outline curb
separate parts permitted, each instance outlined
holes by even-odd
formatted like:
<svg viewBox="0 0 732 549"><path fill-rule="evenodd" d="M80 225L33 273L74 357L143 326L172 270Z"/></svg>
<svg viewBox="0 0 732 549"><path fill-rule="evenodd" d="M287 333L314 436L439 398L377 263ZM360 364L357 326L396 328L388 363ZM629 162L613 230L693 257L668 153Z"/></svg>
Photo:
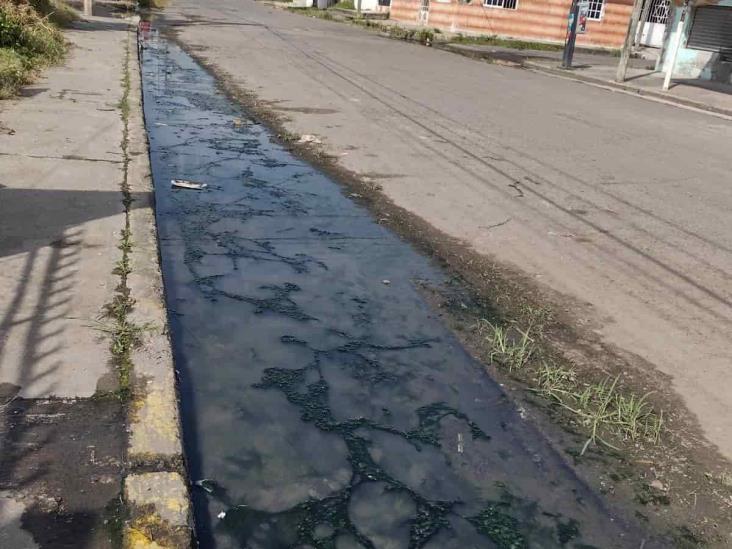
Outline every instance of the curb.
<svg viewBox="0 0 732 549"><path fill-rule="evenodd" d="M483 60L495 64L530 70L609 89L621 91L647 100L658 101L671 105L699 110L709 114L727 119L732 119L732 110L718 108L692 100L681 98L668 94L631 85L575 73L565 70L530 61L520 53L506 52L479 52L452 47L450 43L438 45L434 44L437 48L473 59Z"/></svg>
<svg viewBox="0 0 732 549"><path fill-rule="evenodd" d="M358 11L349 9L331 7L326 10L332 12L334 12L345 16L345 17L353 19L359 17ZM364 19L379 20L388 20L388 12L362 12L360 16Z"/></svg>
<svg viewBox="0 0 732 549"><path fill-rule="evenodd" d="M729 119L732 119L732 110L722 109L692 100L681 98L665 93L625 84L579 74L569 73L561 69L548 67L540 64L529 62L524 62L523 67L534 71L547 73L552 75L625 92L645 99L663 102L669 104L703 111L709 114Z"/></svg>
<svg viewBox="0 0 732 549"><path fill-rule="evenodd" d="M133 201L129 213L130 230L134 244L130 252L131 271L126 281L135 304L129 318L138 325L146 327L143 344L132 351L133 377L133 394L128 413L128 446L127 453L130 470L124 482L124 493L129 517L124 530L124 547L137 549L150 548L182 549L191 547L193 536L192 514L184 460L175 373L168 327L155 219L153 186L143 111L139 52L136 33L139 17L130 20L128 39L130 60L129 69L130 88L129 99L128 138L129 161L127 179Z"/></svg>

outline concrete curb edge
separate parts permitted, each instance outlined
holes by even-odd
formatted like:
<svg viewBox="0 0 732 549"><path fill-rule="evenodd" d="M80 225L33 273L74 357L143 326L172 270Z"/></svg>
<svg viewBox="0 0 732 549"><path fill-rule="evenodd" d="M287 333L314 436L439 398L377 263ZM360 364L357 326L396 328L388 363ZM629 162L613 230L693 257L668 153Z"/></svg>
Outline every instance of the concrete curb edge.
<svg viewBox="0 0 732 549"><path fill-rule="evenodd" d="M129 471L124 483L124 495L127 506L128 518L124 530L125 548L158 548L179 549L192 547L193 527L187 475L185 470L176 381L166 310L155 219L153 185L142 103L141 71L136 31L139 17L132 17L128 31L129 63L128 169L127 179L132 202L129 208L129 225L133 243L130 253L131 271L127 278L127 284L135 304L130 316L131 322L144 327L143 344L132 351L133 389L128 415L128 455Z"/></svg>

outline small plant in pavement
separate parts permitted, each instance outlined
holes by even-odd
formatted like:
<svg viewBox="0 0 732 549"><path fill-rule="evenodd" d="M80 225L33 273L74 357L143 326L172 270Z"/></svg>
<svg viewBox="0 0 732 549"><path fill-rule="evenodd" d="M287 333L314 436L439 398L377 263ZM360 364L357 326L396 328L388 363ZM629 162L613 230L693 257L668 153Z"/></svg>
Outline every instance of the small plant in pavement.
<svg viewBox="0 0 732 549"><path fill-rule="evenodd" d="M621 389L619 377L611 378L607 377L598 381L587 382L580 380L574 369L541 359L541 347L537 342L543 338L544 323L547 317L545 311L529 311L530 317L527 328L523 329L513 324L501 325L482 319L474 328L485 343L490 361L529 384L531 391L548 399L570 414L576 424L580 425L587 433L588 437L580 453L584 454L591 444L601 443L616 450L616 446L607 440L607 435L613 435L621 439L635 442L641 440L653 443L659 443L664 423L662 412L656 412L649 401L650 393L641 396Z"/></svg>

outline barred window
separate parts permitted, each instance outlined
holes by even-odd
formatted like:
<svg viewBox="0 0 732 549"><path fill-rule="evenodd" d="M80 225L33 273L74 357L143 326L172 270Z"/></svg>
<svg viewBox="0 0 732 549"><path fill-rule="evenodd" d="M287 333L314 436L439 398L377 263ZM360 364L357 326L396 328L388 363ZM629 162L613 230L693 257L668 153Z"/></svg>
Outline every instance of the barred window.
<svg viewBox="0 0 732 549"><path fill-rule="evenodd" d="M601 20L603 15L604 7L604 0L590 0L589 3L588 19L593 20Z"/></svg>
<svg viewBox="0 0 732 549"><path fill-rule="evenodd" d="M518 0L483 0L483 5L486 7L492 7L510 9L517 9Z"/></svg>
<svg viewBox="0 0 732 549"><path fill-rule="evenodd" d="M670 0L646 0L651 2L651 6L648 13L647 22L661 24L667 24L669 16Z"/></svg>

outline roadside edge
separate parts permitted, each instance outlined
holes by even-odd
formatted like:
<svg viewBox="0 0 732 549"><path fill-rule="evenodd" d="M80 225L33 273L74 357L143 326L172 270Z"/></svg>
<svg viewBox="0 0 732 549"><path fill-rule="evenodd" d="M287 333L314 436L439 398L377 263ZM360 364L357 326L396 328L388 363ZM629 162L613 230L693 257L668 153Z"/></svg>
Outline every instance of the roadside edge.
<svg viewBox="0 0 732 549"><path fill-rule="evenodd" d="M154 194L147 138L144 122L140 61L137 43L137 25L140 17L132 17L129 24L128 41L129 112L128 117L128 185L131 201L128 211L130 230L133 242L130 253L130 272L126 281L135 305L129 316L137 326L142 327L142 343L132 350L133 386L128 415L128 455L129 471L124 483L124 493L128 515L123 535L125 547L138 549L163 547L173 549L191 547L193 536L192 514L184 459L175 372L167 319L154 208Z"/></svg>
<svg viewBox="0 0 732 549"><path fill-rule="evenodd" d="M380 37L416 43L472 59L500 65L523 69L579 82L611 91L620 92L647 100L662 103L680 108L691 110L728 120L732 120L732 110L716 107L700 102L675 96L671 94L644 88L625 83L621 83L571 72L560 68L554 68L527 60L520 54L494 55L489 52L477 53L455 47L452 42L436 39L431 41L426 45L417 33L411 38L396 36L390 36L377 26L372 29ZM277 2L264 2L276 9L289 11L299 16L316 17L337 23L357 24L351 19L341 19L316 16L306 13L299 13L287 6L281 5ZM432 31L433 27L411 27L392 19L393 26L406 30L425 31Z"/></svg>
<svg viewBox="0 0 732 549"><path fill-rule="evenodd" d="M723 109L692 100L682 98L666 93L643 88L625 83L620 83L581 74L560 68L554 68L543 64L530 61L519 54L510 56L502 55L495 56L489 52L478 53L454 47L449 43L436 45L436 49L445 51L473 59L516 68L520 68L534 72L541 73L605 89L609 91L616 91L644 99L699 112L732 121L732 110Z"/></svg>

